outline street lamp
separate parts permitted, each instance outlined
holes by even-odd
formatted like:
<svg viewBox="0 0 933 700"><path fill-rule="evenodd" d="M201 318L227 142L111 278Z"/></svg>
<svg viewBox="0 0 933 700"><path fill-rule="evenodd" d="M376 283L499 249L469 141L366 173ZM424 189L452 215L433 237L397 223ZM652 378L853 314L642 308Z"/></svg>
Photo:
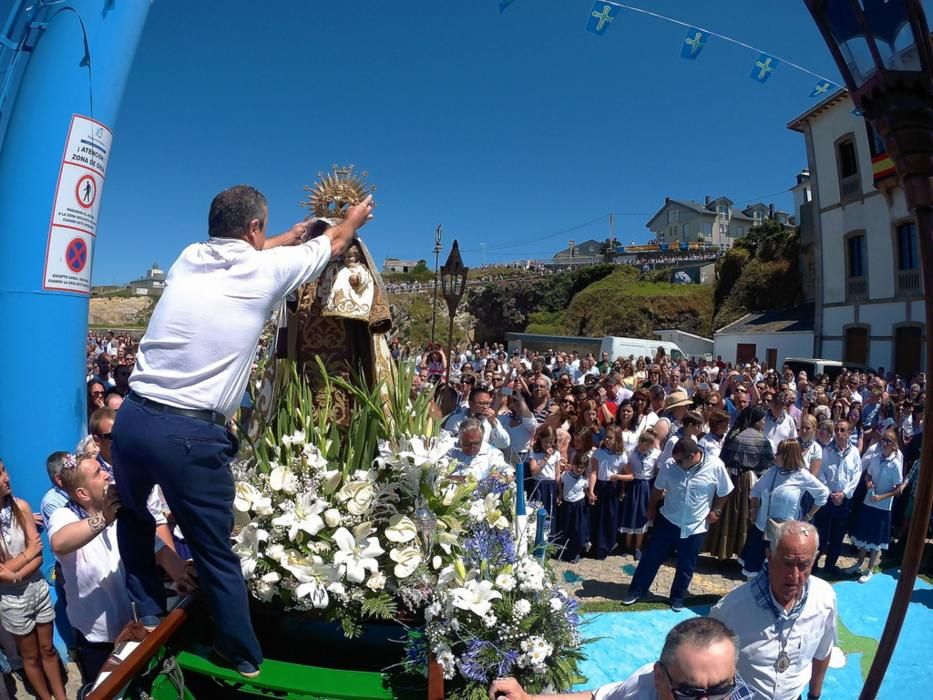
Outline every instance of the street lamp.
<svg viewBox="0 0 933 700"><path fill-rule="evenodd" d="M805 0L837 64L856 107L873 126L882 139L903 186L906 201L916 220L922 257L924 288L926 298L926 371L933 369L933 307L929 298L933 291L933 52L928 25L919 0ZM860 696L862 700L875 699L897 642L921 562L933 497L933 439L924 439L921 446L921 464L915 505L900 576L879 646ZM924 414L929 416L933 410L933 392L928 391Z"/></svg>
<svg viewBox="0 0 933 700"><path fill-rule="evenodd" d="M453 325L456 311L465 292L468 270L464 265L459 250L458 242L454 240L451 252L444 264L440 269L441 284L444 297L448 307L449 315L449 324L446 365L445 383L449 383L451 361Z"/></svg>
<svg viewBox="0 0 933 700"><path fill-rule="evenodd" d="M433 250L435 257L435 269L432 314L431 343L433 345L435 341L436 311L437 299L437 290L439 270L438 266L439 254L442 250L442 227L439 223L435 230L435 244Z"/></svg>

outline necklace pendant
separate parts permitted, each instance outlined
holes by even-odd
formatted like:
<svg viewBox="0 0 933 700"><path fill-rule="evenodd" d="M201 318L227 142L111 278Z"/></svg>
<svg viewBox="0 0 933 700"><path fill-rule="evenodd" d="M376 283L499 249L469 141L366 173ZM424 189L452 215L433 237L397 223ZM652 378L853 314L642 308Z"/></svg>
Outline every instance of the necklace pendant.
<svg viewBox="0 0 933 700"><path fill-rule="evenodd" d="M774 666L778 673L782 673L786 671L790 667L791 663L790 657L786 652L782 650L779 655L776 661Z"/></svg>

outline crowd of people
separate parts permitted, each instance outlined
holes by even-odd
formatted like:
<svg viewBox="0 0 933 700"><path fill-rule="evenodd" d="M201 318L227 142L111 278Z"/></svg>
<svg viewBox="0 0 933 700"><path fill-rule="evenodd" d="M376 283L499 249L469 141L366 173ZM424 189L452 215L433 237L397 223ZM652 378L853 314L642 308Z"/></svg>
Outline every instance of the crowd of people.
<svg viewBox="0 0 933 700"><path fill-rule="evenodd" d="M507 352L501 343L456 348L448 361L440 347L429 347L413 358L421 388L432 392L446 418L442 428L458 438L451 453L465 473L521 479L528 500L545 511L555 556L574 563L587 556L631 555L637 566L623 604L632 605L647 594L662 563L675 553L676 568L670 592L671 609L682 610L700 553L737 562L748 579L745 607L770 610L763 582L776 570L774 551L784 526L795 522L812 551L797 553L805 562L794 569L868 582L884 551L904 532L912 507L923 424L925 373L900 378L886 371L842 371L837 377L774 369L756 361L738 366L721 361L671 361L660 347L655 358L613 358L573 352ZM797 697L804 685L803 675L788 684L783 648L774 647L768 668L780 666L776 678L752 663L743 674L753 687L753 697ZM823 635L817 630L806 640L814 674L820 686L829 656ZM817 578L809 598L835 626L833 590ZM857 563L841 571L837 566L848 536ZM729 622L741 637L746 617L736 610ZM791 576L781 584L800 594L804 584ZM780 619L803 604L793 595Z"/></svg>
<svg viewBox="0 0 933 700"><path fill-rule="evenodd" d="M561 557L573 562L588 554L601 560L612 553L630 553L638 565L629 598L644 596L661 562L676 548L679 563L671 602L681 608L698 554L704 551L722 560L736 558L748 577L760 572L772 524L789 519L812 520L823 535L820 554L830 575L855 574L865 583L892 539L902 532L910 506L911 467L918 457L925 396L925 373L903 378L883 371L842 371L836 378L775 370L756 362L737 367L721 361L671 362L661 349L655 358L597 358L591 354L507 352L501 343L454 350L449 385L443 383L448 361L440 347L429 348L414 359L424 386L434 386L441 409L449 415L443 427L464 441L472 437L467 419L478 420L483 438L475 455L462 443L473 473L483 474L494 468L520 469L528 497L543 504ZM847 537L860 550L855 567L841 573L836 565ZM646 534L653 525L652 536L645 547Z"/></svg>

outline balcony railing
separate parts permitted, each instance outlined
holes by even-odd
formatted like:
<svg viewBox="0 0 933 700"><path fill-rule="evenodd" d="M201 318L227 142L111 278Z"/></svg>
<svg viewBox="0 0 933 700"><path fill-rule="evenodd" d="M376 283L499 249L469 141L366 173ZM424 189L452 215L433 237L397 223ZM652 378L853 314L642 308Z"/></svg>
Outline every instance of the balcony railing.
<svg viewBox="0 0 933 700"><path fill-rule="evenodd" d="M922 283L922 277L919 269L910 269L906 270L901 270L897 271L896 281L897 287L897 294L901 296L920 296L923 294Z"/></svg>
<svg viewBox="0 0 933 700"><path fill-rule="evenodd" d="M847 280L847 301L861 301L868 299L868 285L866 277L849 277Z"/></svg>
<svg viewBox="0 0 933 700"><path fill-rule="evenodd" d="M854 198L858 198L861 194L861 182L859 172L840 179L840 196L842 201L846 201Z"/></svg>

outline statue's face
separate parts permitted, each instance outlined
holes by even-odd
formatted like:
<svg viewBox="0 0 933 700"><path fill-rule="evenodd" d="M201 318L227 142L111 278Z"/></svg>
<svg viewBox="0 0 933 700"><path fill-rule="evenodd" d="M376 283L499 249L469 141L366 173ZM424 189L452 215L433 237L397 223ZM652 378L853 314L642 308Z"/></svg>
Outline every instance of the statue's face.
<svg viewBox="0 0 933 700"><path fill-rule="evenodd" d="M344 257L346 263L360 263L360 255L358 250L355 246L348 249Z"/></svg>

